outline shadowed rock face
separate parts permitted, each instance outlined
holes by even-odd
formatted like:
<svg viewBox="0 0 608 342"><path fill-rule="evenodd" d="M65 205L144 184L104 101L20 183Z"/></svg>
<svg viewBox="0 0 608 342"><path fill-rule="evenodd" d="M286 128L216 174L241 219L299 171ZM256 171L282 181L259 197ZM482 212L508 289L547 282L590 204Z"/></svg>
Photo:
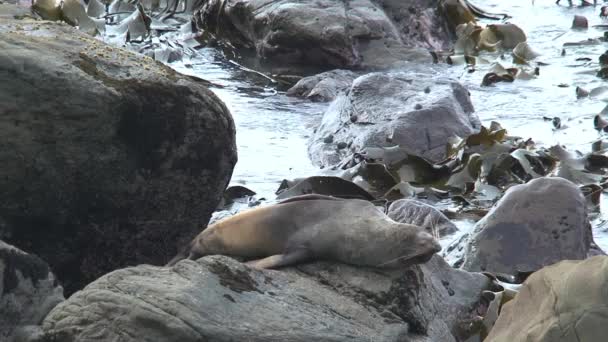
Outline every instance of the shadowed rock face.
<svg viewBox="0 0 608 342"><path fill-rule="evenodd" d="M518 271L534 271L561 260L572 259L585 259L588 255L592 240L592 236L587 215L585 197L574 183L559 177L543 177L531 181L526 184L513 186L487 215L477 223L469 238L460 242L464 247L464 261L462 268L471 271L484 271L514 274Z"/></svg>
<svg viewBox="0 0 608 342"><path fill-rule="evenodd" d="M44 331L47 336L61 336L68 341L116 340L119 336L122 341L297 341L455 341L460 328L470 322L482 291L489 286L488 278L480 274L451 269L440 257L435 256L428 263L390 272L326 262L304 264L297 267L260 271L254 270L235 260L224 256L208 256L195 261L183 260L171 268L142 265L115 271L97 280L54 309L45 319Z"/></svg>
<svg viewBox="0 0 608 342"><path fill-rule="evenodd" d="M46 263L34 255L28 254L12 246L0 241L0 313L0 341L11 341L23 336L31 336L39 333L39 325L48 312L56 305L64 300L62 287L58 285L54 276Z"/></svg>
<svg viewBox="0 0 608 342"><path fill-rule="evenodd" d="M0 19L0 166L0 238L18 247L36 254L51 265L68 294L113 269L140 263L163 264L207 222L229 180L236 160L235 129L231 116L224 104L199 81L178 74L161 64L126 51L108 46L66 25L23 20Z"/></svg>
<svg viewBox="0 0 608 342"><path fill-rule="evenodd" d="M427 74L421 74L397 72L377 72L365 75L355 79L349 90L335 99L325 113L321 123L309 142L309 153L313 162L320 166L331 166L366 147L378 147L401 146L408 154L422 157L434 162L442 161L446 156L447 146L450 139L455 136L465 138L479 130L480 122L475 114L468 92L462 85L449 79L435 78Z"/></svg>
<svg viewBox="0 0 608 342"><path fill-rule="evenodd" d="M437 11L439 1L409 0L354 0L346 1L324 0L211 0L206 2L195 15L198 27L235 47L240 51L254 51L261 65L271 65L276 69L284 67L296 72L315 67L326 70L337 68L385 68L396 62L424 57L430 61L427 49L443 49L447 47L450 37L446 21Z"/></svg>
<svg viewBox="0 0 608 342"><path fill-rule="evenodd" d="M608 256L595 256L583 261L562 261L544 268L534 273L527 279L514 299L504 305L496 323L485 341L490 342L569 342L604 341L606 337L606 322L608 315L608 307L605 300L608 295Z"/></svg>

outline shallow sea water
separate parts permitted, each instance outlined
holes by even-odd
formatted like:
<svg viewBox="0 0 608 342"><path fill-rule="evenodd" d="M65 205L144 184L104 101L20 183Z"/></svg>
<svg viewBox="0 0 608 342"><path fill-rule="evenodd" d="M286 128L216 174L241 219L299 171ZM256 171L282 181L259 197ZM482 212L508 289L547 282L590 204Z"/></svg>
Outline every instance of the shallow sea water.
<svg viewBox="0 0 608 342"><path fill-rule="evenodd" d="M490 65L477 65L475 73L468 73L463 66L439 67L446 73L459 80L469 89L477 114L485 125L497 120L512 135L532 138L539 145L547 147L556 144L565 145L569 150L590 151L591 145L599 136L593 128L593 116L606 107L608 96L577 100L575 93L576 85L588 90L608 83L596 77L599 55L608 49L608 42L593 46L566 47L566 55L562 56L563 43L602 37L603 29L592 28L596 24L608 23L598 17L600 7L569 7L566 0L557 5L554 0L524 0L509 2L498 0L472 1L489 12L507 12L513 17L507 20L518 25L526 32L530 46L542 55L536 60L550 64L540 67L540 76L532 80L517 80L512 83L502 83L489 87L480 87L481 81ZM226 104L232 113L237 129L238 160L230 185L243 185L258 193L258 197L273 198L281 180L314 175L321 171L310 163L307 151L307 141L329 104L311 102L286 96L273 82L253 72L245 71L224 58L221 53L212 48L203 48L189 67L174 66L178 71L198 76L221 86L211 88ZM593 217L595 240L604 250L608 250L608 211L604 194L600 214ZM590 26L589 30L571 30L574 14L587 16ZM474 222L462 220L455 222L462 230L454 236L446 237L441 244L446 245L471 228ZM504 53L504 59L495 53L481 56L490 62L499 61L507 67L512 65L510 54ZM542 117L560 117L564 129L554 130L551 122ZM576 61L580 57L590 57L591 61ZM493 23L497 21L481 20L482 24Z"/></svg>

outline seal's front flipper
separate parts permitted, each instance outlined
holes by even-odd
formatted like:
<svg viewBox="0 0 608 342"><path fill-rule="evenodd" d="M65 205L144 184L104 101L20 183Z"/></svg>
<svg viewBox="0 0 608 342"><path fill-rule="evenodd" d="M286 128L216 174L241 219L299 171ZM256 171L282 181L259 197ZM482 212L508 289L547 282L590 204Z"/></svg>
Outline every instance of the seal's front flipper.
<svg viewBox="0 0 608 342"><path fill-rule="evenodd" d="M261 259L250 261L246 263L248 265L254 268L259 269L269 269L281 267L291 265L304 261L310 257L310 255L307 251L303 250L298 250L284 254L280 254L274 255Z"/></svg>

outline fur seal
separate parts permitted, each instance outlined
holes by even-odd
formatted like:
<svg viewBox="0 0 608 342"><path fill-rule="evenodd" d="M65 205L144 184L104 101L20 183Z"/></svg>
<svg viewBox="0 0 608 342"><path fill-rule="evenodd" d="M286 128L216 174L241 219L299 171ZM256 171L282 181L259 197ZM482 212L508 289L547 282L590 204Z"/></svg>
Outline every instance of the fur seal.
<svg viewBox="0 0 608 342"><path fill-rule="evenodd" d="M421 227L395 222L368 201L357 199L342 199L320 195L304 195L290 198L274 205L247 210L228 218L218 221L205 229L182 251L165 266L171 266L186 258L193 260L207 255L218 254L241 257L249 260L248 265L260 269L281 267L314 260L333 260L353 265L384 268L395 268L428 261L441 247L435 239Z"/></svg>

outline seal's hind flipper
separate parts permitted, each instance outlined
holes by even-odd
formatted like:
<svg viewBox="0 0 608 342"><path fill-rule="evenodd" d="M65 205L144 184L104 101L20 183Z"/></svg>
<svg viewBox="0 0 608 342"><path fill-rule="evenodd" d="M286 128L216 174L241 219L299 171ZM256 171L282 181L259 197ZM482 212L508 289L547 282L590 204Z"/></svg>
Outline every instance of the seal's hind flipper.
<svg viewBox="0 0 608 342"><path fill-rule="evenodd" d="M288 254L279 254L260 259L247 262L246 264L254 268L259 269L269 269L292 265L306 260L310 258L310 253L305 250L297 250L297 251L286 253Z"/></svg>

